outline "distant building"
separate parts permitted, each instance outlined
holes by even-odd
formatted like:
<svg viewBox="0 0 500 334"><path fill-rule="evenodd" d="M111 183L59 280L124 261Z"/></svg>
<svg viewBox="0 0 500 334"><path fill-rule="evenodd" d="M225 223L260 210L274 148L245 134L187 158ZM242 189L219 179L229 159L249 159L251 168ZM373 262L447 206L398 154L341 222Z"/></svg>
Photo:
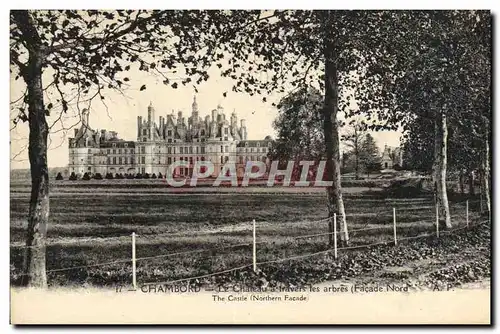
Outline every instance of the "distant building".
<svg viewBox="0 0 500 334"><path fill-rule="evenodd" d="M402 150L398 147L390 147L386 145L385 144L384 150L382 153L381 157L381 161L382 169L394 169L396 165L397 166L401 167L402 165Z"/></svg>
<svg viewBox="0 0 500 334"><path fill-rule="evenodd" d="M147 120L138 115L137 124L137 141L126 141L119 138L116 132L103 130L99 131L91 129L88 119L89 115L88 110L84 110L82 114L82 126L75 130L74 138L69 138L69 171L80 175L86 172L91 174L100 173L104 175L108 173L134 174L157 173L165 174L169 165L177 161L189 161L189 167L177 167L174 172L174 176L191 176L195 161L211 161L214 166L214 177L218 176L224 164L229 161L236 163L238 177L243 175L247 161L260 161L270 164L267 157L272 141L269 136L262 140L248 140L245 120L241 120L238 126L237 113L233 112L228 120L220 105L204 118L200 117L196 98L193 99L191 116L186 120L181 111L164 116L159 116L158 124L155 119L156 112L152 104L148 107L148 115Z"/></svg>

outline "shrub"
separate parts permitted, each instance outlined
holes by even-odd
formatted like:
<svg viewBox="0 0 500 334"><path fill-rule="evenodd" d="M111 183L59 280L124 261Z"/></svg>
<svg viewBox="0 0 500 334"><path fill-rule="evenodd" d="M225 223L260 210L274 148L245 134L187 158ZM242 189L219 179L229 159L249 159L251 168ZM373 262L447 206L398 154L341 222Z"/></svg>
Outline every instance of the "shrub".
<svg viewBox="0 0 500 334"><path fill-rule="evenodd" d="M127 179L134 179L134 174L132 173L128 174L126 176Z"/></svg>
<svg viewBox="0 0 500 334"><path fill-rule="evenodd" d="M72 172L69 178L69 180L73 180L71 181L77 180L77 175L73 172Z"/></svg>
<svg viewBox="0 0 500 334"><path fill-rule="evenodd" d="M158 177L159 178L163 178L163 176L161 172L159 172Z"/></svg>
<svg viewBox="0 0 500 334"><path fill-rule="evenodd" d="M102 173L97 173L92 177L97 180L102 180L103 178L101 174Z"/></svg>
<svg viewBox="0 0 500 334"><path fill-rule="evenodd" d="M157 177L155 173L153 173L151 177L152 179L156 179Z"/></svg>
<svg viewBox="0 0 500 334"><path fill-rule="evenodd" d="M56 178L56 180L63 180L64 179L61 173L62 172L58 172Z"/></svg>
<svg viewBox="0 0 500 334"><path fill-rule="evenodd" d="M143 177L141 173L136 173L138 174L134 177L137 179L142 179Z"/></svg>
<svg viewBox="0 0 500 334"><path fill-rule="evenodd" d="M150 174L149 173L145 173L143 178L145 179L149 179L150 178Z"/></svg>
<svg viewBox="0 0 500 334"><path fill-rule="evenodd" d="M86 174L85 172L82 178L82 180L90 180L90 177L89 173L86 172Z"/></svg>
<svg viewBox="0 0 500 334"><path fill-rule="evenodd" d="M113 174L111 173L107 173L105 177L107 179L113 179Z"/></svg>

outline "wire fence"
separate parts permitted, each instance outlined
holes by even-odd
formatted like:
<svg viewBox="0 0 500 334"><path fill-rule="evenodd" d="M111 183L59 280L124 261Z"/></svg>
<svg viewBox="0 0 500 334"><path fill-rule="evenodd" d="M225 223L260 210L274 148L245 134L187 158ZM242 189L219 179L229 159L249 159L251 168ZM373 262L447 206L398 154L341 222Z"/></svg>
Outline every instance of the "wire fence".
<svg viewBox="0 0 500 334"><path fill-rule="evenodd" d="M337 251L344 251L368 248L376 246L393 244L397 246L397 242L433 237L439 238L441 234L451 234L464 229L489 222L488 220L472 223L469 210L470 202L466 201L458 205L465 204L466 210L462 215L452 215L452 218L465 218L465 224L451 229L439 231L438 218L434 223L436 230L430 232L407 236L398 235L398 231L404 226L405 222L398 224L395 207L392 215L384 214L380 216L393 218L393 223L349 230L349 234L355 234L359 232L363 232L380 230L385 238L381 241L337 247L337 241L334 246L329 245L327 249L310 253L282 257L275 259L258 261L256 249L260 245L272 246L276 244L275 240L257 240L256 226L255 221L246 228L236 230L240 232L247 231L250 238L253 233L252 242L232 244L209 248L193 249L149 256L136 257L135 252L136 244L135 237L148 237L173 239L183 236L193 237L193 234L179 233L150 234L140 235L132 234L132 257L111 261L59 268L49 269L46 273L53 273L68 272L73 270L116 265L132 265L133 287L136 288L136 263L151 260L174 258L191 255L209 253L205 258L211 258L226 254L219 252L252 246L253 253L251 257L252 263L245 264L200 275L178 278L164 282L144 282L140 284L169 284L200 279L253 267L254 272L260 266L309 258L334 252L337 259ZM345 231L336 231L324 233L305 234L294 236L286 236L280 239L282 244L307 239L333 236L336 241L338 237L343 235ZM130 235L101 238L83 238L76 243L85 243L106 242L117 240L130 243ZM337 216L309 221L298 221L294 226L299 227L305 224L318 227L322 223L330 223ZM75 243L75 241L52 240L47 246L69 245ZM36 245L30 246L15 244L10 244L11 248L22 249L40 247L44 247L47 245ZM197 233L196 236L217 234L214 230ZM259 222L268 226L274 225L267 222ZM277 225L286 225L288 223L278 223Z"/></svg>

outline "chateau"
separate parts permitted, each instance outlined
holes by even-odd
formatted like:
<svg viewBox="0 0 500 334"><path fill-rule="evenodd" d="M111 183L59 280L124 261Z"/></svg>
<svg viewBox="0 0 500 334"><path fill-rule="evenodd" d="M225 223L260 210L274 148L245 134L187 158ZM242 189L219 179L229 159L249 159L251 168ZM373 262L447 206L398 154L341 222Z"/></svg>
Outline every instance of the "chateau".
<svg viewBox="0 0 500 334"><path fill-rule="evenodd" d="M74 138L69 138L69 172L79 175L100 173L103 177L106 173L118 174L146 174L166 174L168 166L176 161L189 161L189 167L177 167L174 171L174 176L191 176L195 161L211 161L214 166L214 177L218 176L224 164L229 161L235 163L238 176L243 176L245 167L247 161L262 161L269 165L268 151L272 141L268 135L264 140L247 140L247 129L244 118L239 123L235 111L227 120L224 110L220 105L204 118L200 117L198 106L194 96L191 114L186 120L181 111L164 116L160 116L156 123L156 110L151 103L148 109L147 120L138 115L137 122L137 141L127 141L119 138L117 132L102 130L94 130L90 127L88 110L83 110L81 128L75 129Z"/></svg>

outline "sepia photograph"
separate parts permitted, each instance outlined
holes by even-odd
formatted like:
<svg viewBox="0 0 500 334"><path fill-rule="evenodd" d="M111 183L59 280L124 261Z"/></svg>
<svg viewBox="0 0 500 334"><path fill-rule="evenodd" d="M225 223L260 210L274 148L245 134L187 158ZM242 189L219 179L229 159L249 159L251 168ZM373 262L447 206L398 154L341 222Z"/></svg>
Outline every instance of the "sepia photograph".
<svg viewBox="0 0 500 334"><path fill-rule="evenodd" d="M11 325L40 324L398 324L491 325L492 167L492 56L493 16L490 10L365 10L313 9L296 10L170 9L71 10L12 9L9 14L10 77L9 86L10 187L9 202L10 321Z"/></svg>

